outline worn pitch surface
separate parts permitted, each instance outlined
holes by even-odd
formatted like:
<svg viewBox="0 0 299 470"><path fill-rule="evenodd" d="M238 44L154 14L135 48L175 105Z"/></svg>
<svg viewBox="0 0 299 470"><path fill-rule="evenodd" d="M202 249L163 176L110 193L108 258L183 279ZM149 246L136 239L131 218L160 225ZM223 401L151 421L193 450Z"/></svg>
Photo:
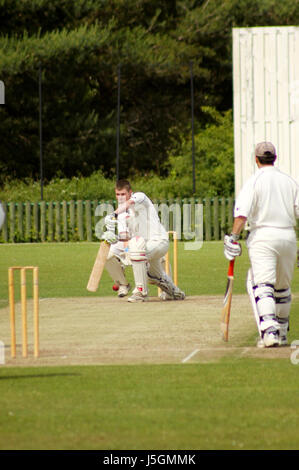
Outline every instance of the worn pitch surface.
<svg viewBox="0 0 299 470"><path fill-rule="evenodd" d="M114 297L46 298L40 300L40 358L34 359L32 353L33 338L32 317L32 301L28 300L28 327L29 357L25 359L21 357L21 325L20 304L16 304L17 328L17 359L10 359L10 340L9 307L0 309L0 340L5 346L5 365L39 365L146 364L170 364L214 361L226 355L276 357L288 357L290 348L280 348L260 350L255 347L254 335L257 330L247 295L233 295L229 339L227 343L223 342L220 327L220 318L223 296L198 296L188 297L183 301L161 301L152 296L148 302L140 304L131 304L125 299Z"/></svg>

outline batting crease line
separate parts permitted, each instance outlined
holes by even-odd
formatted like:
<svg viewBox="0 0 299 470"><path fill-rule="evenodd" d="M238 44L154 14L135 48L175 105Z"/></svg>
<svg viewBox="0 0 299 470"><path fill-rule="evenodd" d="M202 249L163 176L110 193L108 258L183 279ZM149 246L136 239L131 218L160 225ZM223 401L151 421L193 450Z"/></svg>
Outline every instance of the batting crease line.
<svg viewBox="0 0 299 470"><path fill-rule="evenodd" d="M187 362L187 361L193 357L193 356L199 352L199 349L194 350L192 353L191 353L185 358L180 362L184 363Z"/></svg>

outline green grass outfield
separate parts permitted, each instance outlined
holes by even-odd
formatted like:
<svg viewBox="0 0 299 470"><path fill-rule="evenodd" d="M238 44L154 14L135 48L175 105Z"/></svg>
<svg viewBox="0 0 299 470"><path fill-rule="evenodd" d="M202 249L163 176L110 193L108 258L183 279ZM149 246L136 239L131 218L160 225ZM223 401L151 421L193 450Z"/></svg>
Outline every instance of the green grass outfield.
<svg viewBox="0 0 299 470"><path fill-rule="evenodd" d="M250 358L229 354L229 348L226 356L212 362L160 365L84 366L18 367L0 365L0 449L68 449L145 450L156 449L173 450L196 449L200 450L233 449L299 449L298 422L299 400L299 365L291 364L290 357L280 358ZM0 245L0 307L7 306L7 267L14 265L38 265L40 269L40 298L58 297L95 296L86 292L86 285L97 250L97 244L87 243ZM227 261L223 258L223 242L208 242L198 251L185 251L183 243L179 243L179 285L189 295L223 295L226 284ZM299 339L299 269L295 268L293 284L294 301L292 307L290 341ZM244 294L246 273L249 265L245 246L243 254L236 262L234 293ZM101 295L110 296L112 283L105 272L100 288ZM252 345L253 338L251 333L247 344Z"/></svg>
<svg viewBox="0 0 299 470"><path fill-rule="evenodd" d="M87 292L86 287L90 272L96 256L99 244L95 243L80 242L82 243L68 243L4 244L0 245L0 299L7 302L7 267L17 265L37 265L40 269L40 297L92 296L105 295L113 295L111 279L105 271L101 281L100 290L94 294ZM223 294L226 284L226 273L228 265L223 255L223 242L205 242L200 250L184 250L184 242L178 242L178 273L180 287L185 290L187 295L208 295ZM237 260L236 267L236 277L234 289L236 293L243 293L244 289L246 273L249 265L246 249L244 249L244 255ZM170 252L170 260L172 263L172 242ZM132 279L130 268L128 274L129 279Z"/></svg>

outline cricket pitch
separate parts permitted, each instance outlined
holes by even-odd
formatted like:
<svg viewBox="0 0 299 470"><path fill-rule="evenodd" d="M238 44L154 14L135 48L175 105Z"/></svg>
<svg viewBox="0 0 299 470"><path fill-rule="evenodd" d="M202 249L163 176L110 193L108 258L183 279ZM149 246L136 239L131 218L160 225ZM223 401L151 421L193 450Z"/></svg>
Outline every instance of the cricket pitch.
<svg viewBox="0 0 299 470"><path fill-rule="evenodd" d="M75 365L152 364L168 364L209 362L216 361L227 355L247 356L288 357L290 348L277 348L270 350L258 350L255 345L254 335L257 330L247 295L233 295L229 335L229 340L226 344L222 339L220 321L223 297L219 296L191 296L182 301L161 301L155 297L150 297L148 302L133 304L129 303L126 298L104 297L50 298L40 299L40 358L34 359L32 352L33 339L32 316L32 301L28 300L28 358L21 358L21 324L20 305L16 304L17 358L10 358L10 340L9 307L0 308L0 340L5 347L5 366Z"/></svg>

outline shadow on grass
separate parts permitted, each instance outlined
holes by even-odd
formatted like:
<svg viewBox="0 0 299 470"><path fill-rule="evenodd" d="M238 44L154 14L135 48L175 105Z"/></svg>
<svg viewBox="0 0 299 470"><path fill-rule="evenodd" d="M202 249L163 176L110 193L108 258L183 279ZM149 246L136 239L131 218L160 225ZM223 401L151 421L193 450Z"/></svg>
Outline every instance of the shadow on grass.
<svg viewBox="0 0 299 470"><path fill-rule="evenodd" d="M14 379L12 380L19 379L25 379L29 378L30 379L39 378L68 377L77 377L82 375L83 374L75 373L50 373L48 374L37 374L33 375L31 374L25 375L27 374L21 375L15 375L1 376L0 374L0 381L3 380L7 380Z"/></svg>

